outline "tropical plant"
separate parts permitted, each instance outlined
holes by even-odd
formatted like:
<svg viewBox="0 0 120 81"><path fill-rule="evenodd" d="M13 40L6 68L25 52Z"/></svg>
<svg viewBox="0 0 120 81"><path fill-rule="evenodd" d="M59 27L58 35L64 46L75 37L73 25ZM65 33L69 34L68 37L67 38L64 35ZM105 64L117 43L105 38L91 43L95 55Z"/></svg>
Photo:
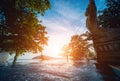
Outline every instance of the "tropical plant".
<svg viewBox="0 0 120 81"><path fill-rule="evenodd" d="M69 57L71 53L71 49L70 49L69 45L64 45L62 49L62 51L60 55L66 57L67 58L67 62L69 58L67 57Z"/></svg>
<svg viewBox="0 0 120 81"><path fill-rule="evenodd" d="M37 18L37 14L40 13L42 15L44 15L45 11L49 9L50 8L50 4L49 0L35 0L37 1L31 0L1 0L0 3L0 43L0 50L3 51L7 51L11 53L15 53L14 61L13 62L13 67L15 64L16 59L17 61L17 57L25 52L33 52L35 53L40 51L40 53L43 49L40 43L44 44L46 43L42 43L43 39L45 35L44 36L40 36L39 39L36 39L36 36L41 33L42 34L46 34L43 32L46 32L44 28L41 23L39 24L38 24L39 22ZM45 38L47 39L46 36Z"/></svg>
<svg viewBox="0 0 120 81"><path fill-rule="evenodd" d="M70 56L74 59L72 60L79 60L83 58L81 57L84 57L89 53L90 49L88 49L92 46L92 42L88 41L92 39L91 38L90 33L86 32L87 33L84 33L80 35L75 35L71 36L71 39L69 44L64 46L63 48L64 56Z"/></svg>
<svg viewBox="0 0 120 81"><path fill-rule="evenodd" d="M44 45L48 45L47 40L48 42L48 37L46 36L47 32L46 31L46 27L41 25L40 23L39 26L41 27L40 30L37 31L39 31L36 37L36 39L39 44L39 46L40 44L43 49L41 52L40 50L42 59L44 59L43 56L43 52L42 52L44 49Z"/></svg>
<svg viewBox="0 0 120 81"><path fill-rule="evenodd" d="M84 58L85 53L86 55L88 51L87 42L83 40L83 38L79 35L74 35L71 37L71 41L69 45L70 45L72 52L71 50L71 55L73 58L73 59L77 60L82 58L83 56Z"/></svg>
<svg viewBox="0 0 120 81"><path fill-rule="evenodd" d="M100 11L99 10L98 23L100 27L109 28L120 28L120 22L119 24L120 18L120 0L106 0L106 8L104 10Z"/></svg>

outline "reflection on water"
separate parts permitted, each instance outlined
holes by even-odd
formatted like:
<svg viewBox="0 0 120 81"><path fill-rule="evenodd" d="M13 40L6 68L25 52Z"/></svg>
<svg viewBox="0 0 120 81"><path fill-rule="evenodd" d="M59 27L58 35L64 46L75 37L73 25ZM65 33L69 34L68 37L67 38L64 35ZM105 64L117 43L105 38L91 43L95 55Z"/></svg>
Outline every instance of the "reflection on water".
<svg viewBox="0 0 120 81"><path fill-rule="evenodd" d="M9 69L6 68L5 70L7 71L8 69L9 73L9 74L13 74L17 77L21 77L23 78L19 81L26 81L24 80L29 81L110 81L108 80L103 80L102 74L99 73L101 72L97 69L96 68L94 64L94 61L92 61L88 63L87 63L84 61L74 61L76 62L71 61L67 62L66 60L57 59L59 60L50 60L46 61L36 60L18 60L17 63L16 67L11 71L9 67ZM12 60L11 61L10 59L9 64L11 64ZM13 81L11 80L6 80L9 81ZM11 79L15 79L14 77ZM7 74L6 76L8 76Z"/></svg>
<svg viewBox="0 0 120 81"><path fill-rule="evenodd" d="M30 63L35 62L39 62L41 60L35 59L36 60L28 59L18 59L17 62L24 63ZM9 63L13 62L13 59L11 59L10 58Z"/></svg>

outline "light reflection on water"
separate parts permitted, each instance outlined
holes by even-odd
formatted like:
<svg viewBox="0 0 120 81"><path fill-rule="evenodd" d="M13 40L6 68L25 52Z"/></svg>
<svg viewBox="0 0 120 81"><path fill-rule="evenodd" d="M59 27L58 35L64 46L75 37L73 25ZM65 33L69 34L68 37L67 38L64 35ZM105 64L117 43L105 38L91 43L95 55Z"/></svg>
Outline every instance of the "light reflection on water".
<svg viewBox="0 0 120 81"><path fill-rule="evenodd" d="M62 81L102 81L100 73L98 71L93 63L94 62L89 63L89 64L84 61L76 62L70 61L70 59L68 63L67 61L63 59L61 60L62 59L52 60L48 60L44 61L38 60L27 60L23 59L25 60L21 59L23 60L18 60L17 63L22 64L26 64L24 65L33 70L37 70L37 72L40 72L42 76L51 78L55 79L53 78L58 78ZM13 60L8 61L11 63L12 61ZM54 80L52 81L56 81L58 80Z"/></svg>
<svg viewBox="0 0 120 81"><path fill-rule="evenodd" d="M35 62L39 62L41 60L35 59L36 60L28 59L19 59L15 62L19 62L23 63L21 62L28 63ZM10 58L9 63L12 63L13 61L13 59L11 59Z"/></svg>

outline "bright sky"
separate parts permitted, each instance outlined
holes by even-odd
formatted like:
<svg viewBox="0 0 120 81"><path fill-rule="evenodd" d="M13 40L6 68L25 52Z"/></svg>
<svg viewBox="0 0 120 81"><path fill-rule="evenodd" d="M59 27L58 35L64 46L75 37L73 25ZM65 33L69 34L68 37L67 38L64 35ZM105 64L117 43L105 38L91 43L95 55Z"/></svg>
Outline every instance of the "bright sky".
<svg viewBox="0 0 120 81"><path fill-rule="evenodd" d="M87 30L86 27L86 18L84 14L85 14L85 11L88 5L89 0L50 0L52 6L50 10L46 11L45 15L43 16L38 15L38 19L43 21L43 26L44 24L47 28L48 35L49 37L48 46L45 48L44 53L48 55L57 55L60 51L64 44L68 43L70 39L71 35L76 34L80 34L86 31ZM98 10L103 9L105 6L105 0L95 0L97 7ZM36 55L26 54L26 55L22 57L25 58L30 58Z"/></svg>

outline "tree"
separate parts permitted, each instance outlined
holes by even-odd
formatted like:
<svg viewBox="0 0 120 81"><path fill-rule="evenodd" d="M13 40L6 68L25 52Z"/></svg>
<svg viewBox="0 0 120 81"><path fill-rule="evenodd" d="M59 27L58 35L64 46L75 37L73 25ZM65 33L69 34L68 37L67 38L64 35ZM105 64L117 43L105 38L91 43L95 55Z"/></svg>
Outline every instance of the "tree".
<svg viewBox="0 0 120 81"><path fill-rule="evenodd" d="M72 60L79 60L83 58L84 57L88 58L86 57L90 58L95 57L95 53L93 48L92 37L91 32L90 34L87 30L87 32L79 35L75 35L71 36L70 44L69 42L68 44L63 46L61 55L66 57L70 56L74 59Z"/></svg>
<svg viewBox="0 0 120 81"><path fill-rule="evenodd" d="M74 35L71 37L71 41L69 45L70 45L72 52L71 50L71 55L73 58L73 59L77 60L83 58L81 57L85 57L84 56L87 52L88 48L87 47L87 42L83 40L81 36L79 35Z"/></svg>
<svg viewBox="0 0 120 81"><path fill-rule="evenodd" d="M65 54L67 54L71 56L72 58L73 56L73 60L78 60L83 58L81 57L85 57L85 55L89 53L89 47L91 46L91 42L90 44L87 39L88 37L87 36L89 35L85 34L80 34L82 35L74 35L72 36L69 44L68 45L64 47Z"/></svg>
<svg viewBox="0 0 120 81"><path fill-rule="evenodd" d="M0 10L5 16L6 21L5 19L7 26L11 27L12 25L13 27L14 22L19 19L17 18L22 15L20 14L22 13L30 13L28 12L35 14L41 13L39 14L44 15L45 11L50 8L50 4L49 0L1 0L0 3ZM15 13L10 13L13 12Z"/></svg>
<svg viewBox="0 0 120 81"><path fill-rule="evenodd" d="M40 44L43 49L44 49L44 45L48 45L47 40L48 42L48 37L46 37L47 32L46 31L46 27L41 25L40 23L39 25L41 28L38 33L36 37L37 42ZM41 55L42 59L44 59L43 56L43 52L41 50Z"/></svg>
<svg viewBox="0 0 120 81"><path fill-rule="evenodd" d="M39 22L37 18L37 14L40 13L42 15L44 15L45 11L50 8L50 4L49 0L35 0L37 1L31 0L1 0L0 3L0 33L0 50L3 51L7 51L11 53L16 53L14 58L13 65L15 65L15 61L17 60L17 57L25 52L30 51L28 52L33 52L35 53L43 50L43 49L40 43L44 37L45 36L40 36L39 39L34 38L40 33L42 34L44 32L41 32L46 30L41 28L43 28L42 24L38 24ZM10 13L13 12L15 13ZM40 42L37 41L39 40Z"/></svg>
<svg viewBox="0 0 120 81"><path fill-rule="evenodd" d="M120 18L120 0L106 0L106 8L103 10L98 12L101 14L98 16L98 23L100 27L109 28L120 28L120 22L119 24Z"/></svg>
<svg viewBox="0 0 120 81"><path fill-rule="evenodd" d="M66 57L68 63L68 58L69 60L68 56L69 57L71 53L71 49L70 49L69 45L64 45L62 49L62 51L61 55L65 57Z"/></svg>

